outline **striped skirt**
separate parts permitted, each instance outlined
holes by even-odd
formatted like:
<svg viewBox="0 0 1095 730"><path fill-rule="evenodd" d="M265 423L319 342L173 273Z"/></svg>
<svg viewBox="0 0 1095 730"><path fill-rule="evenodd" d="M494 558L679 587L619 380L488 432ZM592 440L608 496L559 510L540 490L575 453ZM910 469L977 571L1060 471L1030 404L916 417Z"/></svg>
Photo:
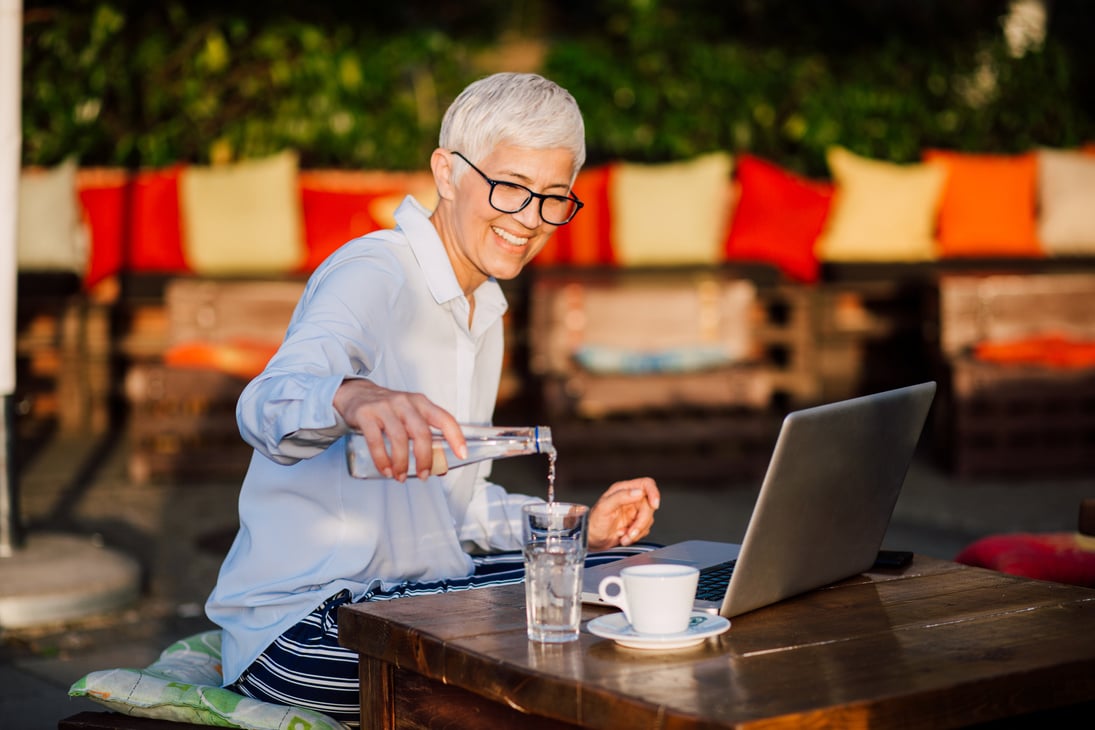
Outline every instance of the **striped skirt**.
<svg viewBox="0 0 1095 730"><path fill-rule="evenodd" d="M351 601L349 592L343 591L328 599L272 643L229 689L253 698L273 703L309 708L331 716L349 727L357 727L360 713L357 653L338 645L338 607ZM424 583L406 583L387 591L370 591L361 601L383 601L409 596L471 589L522 582L524 578L523 556L520 550L473 557L475 571L470 577ZM589 554L585 563L587 568L653 549L656 545L642 544Z"/></svg>

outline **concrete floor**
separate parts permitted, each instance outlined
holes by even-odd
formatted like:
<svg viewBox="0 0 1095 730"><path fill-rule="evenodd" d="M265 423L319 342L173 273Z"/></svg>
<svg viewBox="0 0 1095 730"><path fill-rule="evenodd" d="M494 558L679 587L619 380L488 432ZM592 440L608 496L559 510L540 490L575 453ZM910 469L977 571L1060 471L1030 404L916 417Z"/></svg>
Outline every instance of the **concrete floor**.
<svg viewBox="0 0 1095 730"><path fill-rule="evenodd" d="M171 484L133 484L126 476L126 444L67 439L51 441L22 464L19 480L21 506L29 529L98 536L107 545L134 557L142 566L142 597L131 608L66 624L0 632L0 726L17 730L49 730L61 718L96 705L67 698L67 687L86 672L111 667L142 667L152 662L161 650L177 638L210 627L201 610L235 525L238 479L228 478ZM911 467L886 540L886 546L951 559L964 545L985 534L1019 531L1073 531L1081 498L1095 496L1095 475L1047 480L956 479L938 467L927 454L919 454ZM724 485L661 482L663 505L650 539L666 543L689 537L737 541L742 537L759 485L759 480L732 480ZM546 490L546 460L537 456L498 462L494 478L514 491L536 494ZM557 497L591 504L606 485L565 485Z"/></svg>

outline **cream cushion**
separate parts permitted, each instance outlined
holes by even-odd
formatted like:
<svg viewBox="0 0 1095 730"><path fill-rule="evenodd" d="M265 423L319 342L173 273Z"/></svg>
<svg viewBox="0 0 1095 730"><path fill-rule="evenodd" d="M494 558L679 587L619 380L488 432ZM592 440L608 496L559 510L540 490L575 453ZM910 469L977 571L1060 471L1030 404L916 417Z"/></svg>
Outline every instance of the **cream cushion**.
<svg viewBox="0 0 1095 730"><path fill-rule="evenodd" d="M288 273L299 269L305 258L300 195L297 184L298 160L296 152L286 151L270 157L211 167L188 166L180 175L179 188L184 252L188 264L197 274L212 275Z"/></svg>
<svg viewBox="0 0 1095 730"><path fill-rule="evenodd" d="M20 176L18 202L17 243L17 268L21 271L65 271L83 275L87 270L89 254L89 232L83 224L76 184L77 165L73 158L53 168L24 170Z"/></svg>
<svg viewBox="0 0 1095 730"><path fill-rule="evenodd" d="M655 164L620 163L611 175L609 195L611 211L613 247L617 262L622 266L648 265L709 264L719 262L729 221L732 156L724 152L715 152L682 162Z"/></svg>
<svg viewBox="0 0 1095 730"><path fill-rule="evenodd" d="M1095 156L1075 151L1042 149L1038 151L1039 171L1039 235L1046 252L1052 255L1089 255L1095 252Z"/></svg>
<svg viewBox="0 0 1095 730"><path fill-rule="evenodd" d="M826 226L817 244L818 257L826 261L922 261L936 258L935 229L946 174L945 167L938 163L898 164L859 156L836 145L827 151L827 160L836 188L836 193Z"/></svg>

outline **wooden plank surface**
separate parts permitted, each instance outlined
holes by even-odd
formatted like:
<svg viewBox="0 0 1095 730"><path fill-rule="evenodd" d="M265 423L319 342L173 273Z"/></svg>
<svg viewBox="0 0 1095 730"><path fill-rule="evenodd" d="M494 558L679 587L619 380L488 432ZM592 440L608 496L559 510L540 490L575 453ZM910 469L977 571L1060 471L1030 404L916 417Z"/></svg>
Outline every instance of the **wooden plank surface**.
<svg viewBox="0 0 1095 730"><path fill-rule="evenodd" d="M869 722L880 726L937 727L982 722L1095 699L1095 590L1022 579L919 557L907 572L874 572L735 619L729 633L696 647L667 653L628 650L583 631L578 643L553 647L527 642L522 585L343 608L339 621L343 644L396 667L461 688L511 708L589 727L755 727L808 726L823 722ZM602 608L586 607L584 620L606 613Z"/></svg>

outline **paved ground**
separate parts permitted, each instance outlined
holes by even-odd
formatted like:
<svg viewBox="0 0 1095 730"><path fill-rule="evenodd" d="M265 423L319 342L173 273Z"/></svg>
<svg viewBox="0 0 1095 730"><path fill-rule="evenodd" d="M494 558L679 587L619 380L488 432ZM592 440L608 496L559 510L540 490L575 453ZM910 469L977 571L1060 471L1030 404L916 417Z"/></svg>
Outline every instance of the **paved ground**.
<svg viewBox="0 0 1095 730"><path fill-rule="evenodd" d="M125 444L100 444L67 440L51 442L20 468L21 505L31 530L97 534L112 547L138 559L145 575L141 601L124 611L63 626L53 625L0 633L0 726L14 730L49 730L61 718L95 705L66 698L67 686L84 674L97 668L146 666L173 640L209 627L200 611L235 523L236 479L226 479L176 484L133 485L126 477ZM887 545L948 559L969 542L985 534L1008 531L1058 531L1074 529L1079 499L1095 495L1095 476L1041 481L957 480L940 470L926 455L920 455L910 471L887 538ZM742 536L759 484L733 483L722 486L677 484L662 480L664 500L652 538L665 543L686 537L737 540ZM547 462L536 456L499 463L495 478L515 491L534 493L545 488ZM602 488L567 485L557 497L590 503Z"/></svg>

